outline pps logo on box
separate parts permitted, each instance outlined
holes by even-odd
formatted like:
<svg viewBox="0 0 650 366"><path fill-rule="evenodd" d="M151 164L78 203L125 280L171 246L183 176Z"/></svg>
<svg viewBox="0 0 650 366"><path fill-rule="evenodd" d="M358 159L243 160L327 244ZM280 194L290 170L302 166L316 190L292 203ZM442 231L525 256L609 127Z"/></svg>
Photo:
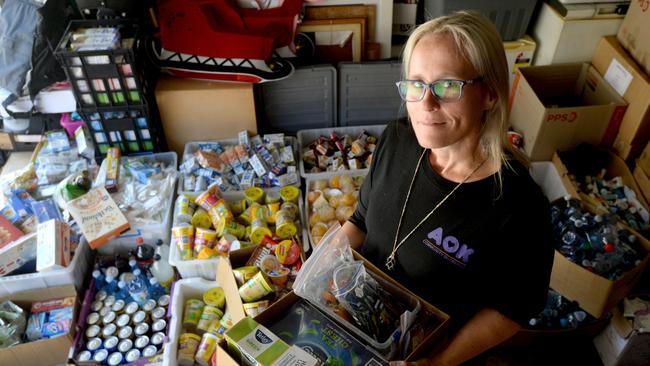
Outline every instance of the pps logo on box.
<svg viewBox="0 0 650 366"><path fill-rule="evenodd" d="M577 113L575 112L571 112L569 113L561 113L549 114L547 118L547 122L570 122L568 123L575 121L577 118Z"/></svg>

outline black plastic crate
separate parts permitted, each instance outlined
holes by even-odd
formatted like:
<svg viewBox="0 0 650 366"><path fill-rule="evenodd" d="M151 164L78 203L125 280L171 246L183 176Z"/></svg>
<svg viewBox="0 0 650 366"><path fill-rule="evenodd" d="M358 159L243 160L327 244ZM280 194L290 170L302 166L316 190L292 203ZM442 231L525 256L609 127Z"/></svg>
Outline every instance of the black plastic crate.
<svg viewBox="0 0 650 366"><path fill-rule="evenodd" d="M143 73L145 68L139 59L137 49L139 44L138 33L138 27L132 20L116 19L109 20L74 20L69 23L65 33L55 51L55 55L64 69L78 104L82 109L87 108L141 106L146 104L145 97L147 90L146 79ZM113 49L89 50L72 50L70 46L75 32L85 28L114 28L118 29L121 47Z"/></svg>
<svg viewBox="0 0 650 366"><path fill-rule="evenodd" d="M90 131L95 147L97 156L104 156L109 147L119 147L124 155L130 155L160 151L161 143L158 123L152 119L147 106L143 106L122 108L110 107L98 108L94 111L84 110L80 112Z"/></svg>

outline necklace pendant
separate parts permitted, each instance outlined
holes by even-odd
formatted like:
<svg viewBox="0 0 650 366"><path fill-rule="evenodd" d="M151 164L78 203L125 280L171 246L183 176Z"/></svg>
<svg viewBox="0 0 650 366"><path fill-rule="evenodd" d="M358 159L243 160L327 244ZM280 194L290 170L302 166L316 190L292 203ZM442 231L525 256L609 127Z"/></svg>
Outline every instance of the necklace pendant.
<svg viewBox="0 0 650 366"><path fill-rule="evenodd" d="M387 269L392 271L394 267L395 263L395 259L393 254L392 254L387 258L386 263L386 265Z"/></svg>

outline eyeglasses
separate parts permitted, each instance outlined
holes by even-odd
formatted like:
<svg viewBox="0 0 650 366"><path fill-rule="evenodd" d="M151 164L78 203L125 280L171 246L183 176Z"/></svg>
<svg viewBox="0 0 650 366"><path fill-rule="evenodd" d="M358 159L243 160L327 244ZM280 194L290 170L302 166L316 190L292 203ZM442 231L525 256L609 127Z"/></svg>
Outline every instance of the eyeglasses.
<svg viewBox="0 0 650 366"><path fill-rule="evenodd" d="M438 101L447 103L459 101L463 95L463 89L465 85L472 84L481 79L479 78L468 80L442 79L431 83L427 83L417 80L404 80L396 83L400 96L405 102L414 102L421 101L424 97L427 89L430 89L431 93L435 96Z"/></svg>

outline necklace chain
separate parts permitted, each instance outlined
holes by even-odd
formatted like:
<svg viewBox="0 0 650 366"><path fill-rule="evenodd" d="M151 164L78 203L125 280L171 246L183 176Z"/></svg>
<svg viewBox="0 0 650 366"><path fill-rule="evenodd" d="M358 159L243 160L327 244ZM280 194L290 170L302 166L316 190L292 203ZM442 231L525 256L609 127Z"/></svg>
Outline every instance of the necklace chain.
<svg viewBox="0 0 650 366"><path fill-rule="evenodd" d="M439 201L436 205L412 230L398 243L398 238L406 209L416 177L423 159L428 149L424 149L419 159L414 173L408 189L406 198L402 209L395 236L392 250L386 261L386 266L388 270L393 270L396 261L395 257L398 250L413 233L461 186L484 164L487 159L483 161L479 164L460 182L444 197Z"/></svg>

